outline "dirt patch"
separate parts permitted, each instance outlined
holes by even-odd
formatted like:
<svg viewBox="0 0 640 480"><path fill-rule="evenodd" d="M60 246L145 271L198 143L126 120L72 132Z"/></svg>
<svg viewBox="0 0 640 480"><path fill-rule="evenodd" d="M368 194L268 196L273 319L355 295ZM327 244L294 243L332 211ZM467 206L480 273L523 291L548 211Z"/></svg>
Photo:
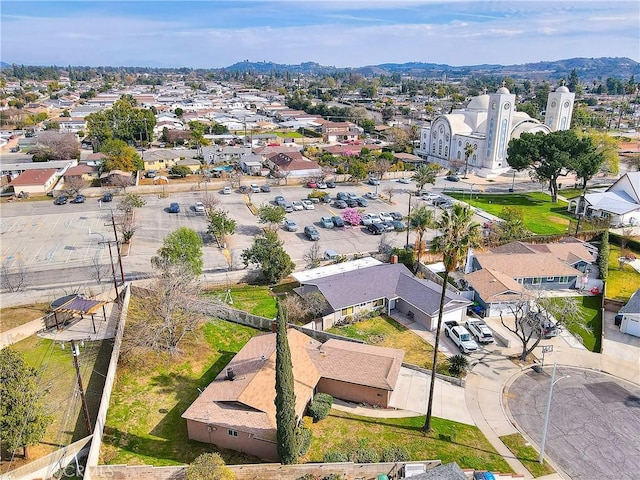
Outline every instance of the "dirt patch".
<svg viewBox="0 0 640 480"><path fill-rule="evenodd" d="M35 304L25 305L0 309L0 332L4 332L16 327L22 325L45 315L48 311L49 303L39 303Z"/></svg>

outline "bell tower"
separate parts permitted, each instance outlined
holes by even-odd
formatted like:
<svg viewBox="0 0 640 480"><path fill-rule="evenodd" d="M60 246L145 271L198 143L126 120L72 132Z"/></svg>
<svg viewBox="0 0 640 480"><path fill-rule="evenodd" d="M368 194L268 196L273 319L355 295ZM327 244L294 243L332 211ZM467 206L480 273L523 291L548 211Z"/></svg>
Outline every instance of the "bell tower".
<svg viewBox="0 0 640 480"><path fill-rule="evenodd" d="M571 122L575 97L575 93L570 92L566 86L562 85L549 94L547 104L545 118L545 123L552 131L569 130Z"/></svg>
<svg viewBox="0 0 640 480"><path fill-rule="evenodd" d="M502 168L506 167L507 146L510 138L511 128L511 120L514 109L515 101L515 94L511 94L504 85L494 93L489 95L489 109L487 115L487 120L485 162L484 167L492 169Z"/></svg>

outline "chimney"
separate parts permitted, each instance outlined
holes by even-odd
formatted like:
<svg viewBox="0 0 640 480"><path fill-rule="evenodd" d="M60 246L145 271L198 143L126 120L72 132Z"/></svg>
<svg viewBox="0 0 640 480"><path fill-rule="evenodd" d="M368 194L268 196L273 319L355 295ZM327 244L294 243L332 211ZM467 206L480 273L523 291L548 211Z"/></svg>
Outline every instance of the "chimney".
<svg viewBox="0 0 640 480"><path fill-rule="evenodd" d="M273 320L271 323L271 331L272 333L276 333L277 329L277 320Z"/></svg>
<svg viewBox="0 0 640 480"><path fill-rule="evenodd" d="M397 264L398 262L398 256L394 254L395 255L391 255L390 259L390 263L393 264Z"/></svg>
<svg viewBox="0 0 640 480"><path fill-rule="evenodd" d="M235 377L235 373L234 373L232 368L230 367L228 368L227 369L227 373L225 379L228 380L233 381Z"/></svg>

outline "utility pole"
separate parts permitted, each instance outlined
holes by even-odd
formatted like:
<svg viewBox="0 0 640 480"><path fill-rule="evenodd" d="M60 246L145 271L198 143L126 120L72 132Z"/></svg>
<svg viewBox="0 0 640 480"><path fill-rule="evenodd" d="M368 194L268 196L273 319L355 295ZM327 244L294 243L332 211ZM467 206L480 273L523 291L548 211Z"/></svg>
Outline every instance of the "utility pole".
<svg viewBox="0 0 640 480"><path fill-rule="evenodd" d="M411 219L410 220L411 210L411 199L412 195L410 191L409 194L408 214L407 223L406 243L407 247L409 244L409 234L411 223L410 225Z"/></svg>
<svg viewBox="0 0 640 480"><path fill-rule="evenodd" d="M111 221L114 233L117 250L118 256L118 260L121 277L121 281L123 285L125 281L121 256L120 241L119 243L117 232L115 220L114 216L112 211L111 220Z"/></svg>
<svg viewBox="0 0 640 480"><path fill-rule="evenodd" d="M90 434L92 433L92 429L85 393L83 387L79 366L78 360L79 352L79 347L74 340L71 340L72 353L74 365L76 372L77 382L82 402L83 412L88 432Z"/></svg>

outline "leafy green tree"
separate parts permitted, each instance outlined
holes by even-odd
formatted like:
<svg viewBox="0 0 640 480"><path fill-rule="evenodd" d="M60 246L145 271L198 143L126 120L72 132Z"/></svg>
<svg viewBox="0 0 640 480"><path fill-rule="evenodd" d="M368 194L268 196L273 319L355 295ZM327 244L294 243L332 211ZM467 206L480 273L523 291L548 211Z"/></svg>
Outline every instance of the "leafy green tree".
<svg viewBox="0 0 640 480"><path fill-rule="evenodd" d="M203 253L202 251L203 243L202 239L195 230L185 227L180 227L169 233L163 240L163 245L157 252L159 257L153 257L152 262L156 265L161 265L164 263L185 265L196 276L202 274L203 264Z"/></svg>
<svg viewBox="0 0 640 480"><path fill-rule="evenodd" d="M264 278L270 283L276 283L290 274L295 269L295 265L283 247L284 243L278 237L277 233L272 230L268 230L263 234L255 237L253 245L249 248L243 251L241 257L243 259L245 266L252 264L258 265Z"/></svg>
<svg viewBox="0 0 640 480"><path fill-rule="evenodd" d="M503 208L501 215L502 221L492 226L489 238L490 242L498 244L505 243L514 240L521 240L531 236L532 234L526 227L524 221L524 213L523 209L517 207L509 206Z"/></svg>
<svg viewBox="0 0 640 480"><path fill-rule="evenodd" d="M619 172L619 148L620 138L612 136L607 133L591 129L581 133L578 131L578 135L582 137L589 137L596 149L596 153L603 155L603 163L601 164L600 171L610 175L617 175Z"/></svg>
<svg viewBox="0 0 640 480"><path fill-rule="evenodd" d="M520 137L509 142L508 153L508 164L516 170L531 169L534 175L539 181L548 182L553 202L557 203L558 178L566 175L572 171L580 171L582 175L587 175L592 169L587 166L595 163L594 157L595 153L593 145L589 139L579 139L576 133L571 130L552 132L548 134L541 132L535 134L523 133Z"/></svg>
<svg viewBox="0 0 640 480"><path fill-rule="evenodd" d="M237 227L236 221L229 217L228 212L215 209L208 212L209 225L208 226L208 233L214 236L219 246L222 246L221 239L223 244L225 235L232 235L235 231Z"/></svg>
<svg viewBox="0 0 640 480"><path fill-rule="evenodd" d="M190 174L191 170L186 166L182 165L173 165L170 169L169 171L170 175L171 175L183 178Z"/></svg>
<svg viewBox="0 0 640 480"><path fill-rule="evenodd" d="M156 122L155 116L151 110L138 108L136 100L130 95L123 95L111 108L88 115L86 120L90 138L99 146L108 139L118 139L127 142L149 142L153 137L153 132Z"/></svg>
<svg viewBox="0 0 640 480"><path fill-rule="evenodd" d="M349 160L348 172L351 178L351 181L356 182L363 180L367 175L367 169L365 163L355 159Z"/></svg>
<svg viewBox="0 0 640 480"><path fill-rule="evenodd" d="M198 456L186 469L186 480L231 480L235 479L235 474L226 465L219 453L216 452L212 453L205 453Z"/></svg>
<svg viewBox="0 0 640 480"><path fill-rule="evenodd" d="M409 226L418 233L418 250L416 253L416 261L419 262L424 252L423 238L427 230L433 226L434 222L434 215L433 211L424 205L421 205L412 211L409 220ZM416 270L417 265L412 269Z"/></svg>
<svg viewBox="0 0 640 480"><path fill-rule="evenodd" d="M477 146L478 145L469 143L465 145L464 151L465 165L464 176L466 179L468 172L468 164L469 158L473 155L477 148Z"/></svg>
<svg viewBox="0 0 640 480"><path fill-rule="evenodd" d="M447 358L447 367L450 374L458 378L467 369L469 364L468 360L465 355L461 354L457 354Z"/></svg>
<svg viewBox="0 0 640 480"><path fill-rule="evenodd" d="M450 209L445 211L435 225L439 233L432 242L433 250L437 253L443 253L444 273L435 338L432 368L427 413L423 431L428 432L432 430L431 422L436 370L437 370L438 353L446 291L448 283L449 274L465 262L469 248L475 248L481 244L480 225L472 221L474 213L470 206L457 203Z"/></svg>
<svg viewBox="0 0 640 480"><path fill-rule="evenodd" d="M22 447L24 459L28 458L28 447L39 443L44 436L48 427L53 422L53 417L47 413L43 401L43 392L39 390L36 380L36 370L26 365L21 355L8 346L0 351L0 432L2 432L2 444L11 453Z"/></svg>
<svg viewBox="0 0 640 480"><path fill-rule="evenodd" d="M258 211L258 215L259 223L264 223L268 224L270 229L274 230L278 225L282 223L286 215L286 211L282 207L268 204L264 204L259 207Z"/></svg>
<svg viewBox="0 0 640 480"><path fill-rule="evenodd" d="M189 122L190 136L191 140L195 143L198 158L202 156L202 146L209 145L210 142L204 137L206 126L202 122L196 121Z"/></svg>
<svg viewBox="0 0 640 480"><path fill-rule="evenodd" d="M439 167L435 165L431 164L432 165L421 165L417 167L412 178L415 183L418 190L422 190L423 187L428 183L435 184L436 178L436 174Z"/></svg>
<svg viewBox="0 0 640 480"><path fill-rule="evenodd" d="M537 103L525 102L518 105L517 108L518 111L528 114L532 119L540 120L540 114L539 107Z"/></svg>
<svg viewBox="0 0 640 480"><path fill-rule="evenodd" d="M177 117L182 117L184 113L184 110L182 108L178 107L174 110L174 112Z"/></svg>
<svg viewBox="0 0 640 480"><path fill-rule="evenodd" d="M104 172L115 170L119 170L127 172L133 172L144 169L144 162L134 147L129 146L125 141L116 139L110 139L103 142L101 151L106 156L101 165L101 170Z"/></svg>
<svg viewBox="0 0 640 480"><path fill-rule="evenodd" d="M140 195L132 193L128 193L123 197L118 204L117 209L127 212L131 212L135 208L140 208L147 204L146 202Z"/></svg>
<svg viewBox="0 0 640 480"><path fill-rule="evenodd" d="M277 451L282 464L292 464L296 462L299 448L296 439L296 431L297 421L295 411L295 398L293 369L287 335L287 312L279 301L278 306L278 316L276 322L276 366L275 381L276 395L275 400L277 436Z"/></svg>

